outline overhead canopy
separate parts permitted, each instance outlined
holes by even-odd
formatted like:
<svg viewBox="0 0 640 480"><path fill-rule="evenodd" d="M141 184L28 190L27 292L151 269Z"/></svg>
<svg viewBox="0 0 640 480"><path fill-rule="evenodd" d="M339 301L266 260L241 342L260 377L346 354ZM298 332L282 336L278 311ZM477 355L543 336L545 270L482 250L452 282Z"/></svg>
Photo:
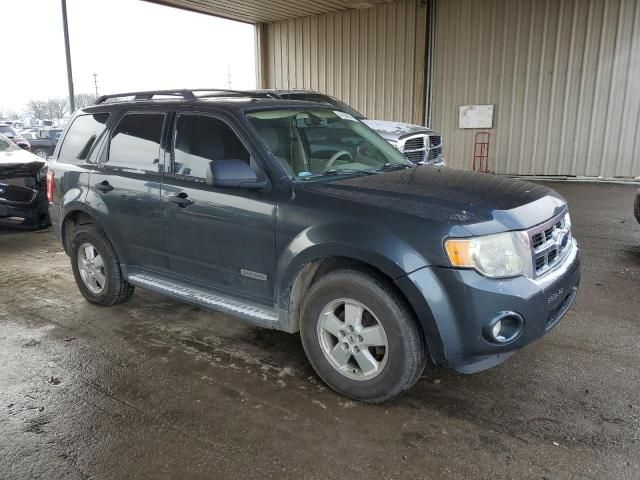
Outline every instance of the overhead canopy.
<svg viewBox="0 0 640 480"><path fill-rule="evenodd" d="M355 8L359 9L372 7L382 3L391 3L395 0L257 0L145 0L150 2L230 19L254 24L272 22L300 17L341 11Z"/></svg>

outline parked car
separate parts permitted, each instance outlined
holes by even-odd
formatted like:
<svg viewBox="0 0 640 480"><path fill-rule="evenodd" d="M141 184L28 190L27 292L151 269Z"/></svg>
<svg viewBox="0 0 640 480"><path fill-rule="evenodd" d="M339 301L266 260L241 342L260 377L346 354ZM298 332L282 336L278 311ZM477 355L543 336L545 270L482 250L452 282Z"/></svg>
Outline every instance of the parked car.
<svg viewBox="0 0 640 480"><path fill-rule="evenodd" d="M330 104L340 111L348 114L366 124L415 163L429 163L439 165L446 165L443 155L443 144L441 134L427 127L400 122L367 119L357 111L345 103L331 96L314 91L304 90L276 90L258 90L257 92L266 94L274 98L308 101Z"/></svg>
<svg viewBox="0 0 640 480"><path fill-rule="evenodd" d="M20 148L5 136L0 135L0 219L13 218L21 219L21 225L40 227L48 225L48 205L46 197L46 163L38 157Z"/></svg>
<svg viewBox="0 0 640 480"><path fill-rule="evenodd" d="M22 136L11 126L7 124L0 124L0 134L7 138L13 143L25 150L30 150L30 143Z"/></svg>
<svg viewBox="0 0 640 480"><path fill-rule="evenodd" d="M504 177L414 164L351 114L325 104L260 98L199 97L195 90L128 93L98 98L97 104L76 112L51 160L48 177L51 220L68 256L80 292L89 302L105 306L127 302L137 286L225 313L262 327L300 333L305 352L318 375L336 391L364 402L383 402L408 389L421 375L428 355L436 363L468 374L492 367L554 328L574 302L580 278L578 247L571 234L571 223L566 202L550 188Z"/></svg>
<svg viewBox="0 0 640 480"><path fill-rule="evenodd" d="M45 159L52 155L62 132L62 129L58 128L42 128L40 129L33 129L23 135L29 140L31 152L40 157Z"/></svg>
<svg viewBox="0 0 640 480"><path fill-rule="evenodd" d="M640 191L639 189L636 195L634 206L634 211L636 220L640 223Z"/></svg>

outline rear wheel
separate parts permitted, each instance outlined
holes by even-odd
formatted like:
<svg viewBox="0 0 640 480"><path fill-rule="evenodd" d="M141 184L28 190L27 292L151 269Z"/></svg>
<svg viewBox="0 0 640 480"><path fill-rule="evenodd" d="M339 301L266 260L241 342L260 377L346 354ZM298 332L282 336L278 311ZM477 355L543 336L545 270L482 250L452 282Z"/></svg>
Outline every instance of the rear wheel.
<svg viewBox="0 0 640 480"><path fill-rule="evenodd" d="M366 402L377 403L391 399L412 386L417 380L424 369L426 356L421 332L405 302L383 279L357 271L343 270L326 274L310 288L302 311L301 324L301 337L306 354L318 375L333 389L349 397Z"/></svg>
<svg viewBox="0 0 640 480"><path fill-rule="evenodd" d="M74 230L70 251L71 264L76 282L81 293L89 302L104 306L108 306L129 301L135 289L124 279L114 250L104 233L93 225L81 225Z"/></svg>

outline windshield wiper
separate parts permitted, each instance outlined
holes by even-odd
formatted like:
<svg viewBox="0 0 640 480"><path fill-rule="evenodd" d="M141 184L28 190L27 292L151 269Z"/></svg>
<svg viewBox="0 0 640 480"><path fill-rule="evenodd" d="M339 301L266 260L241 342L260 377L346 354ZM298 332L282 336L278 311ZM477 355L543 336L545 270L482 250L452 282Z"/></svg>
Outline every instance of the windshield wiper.
<svg viewBox="0 0 640 480"><path fill-rule="evenodd" d="M405 164L394 163L388 162L381 166L376 169L378 171L388 171L404 169L411 168L413 167L413 165Z"/></svg>
<svg viewBox="0 0 640 480"><path fill-rule="evenodd" d="M321 176L328 176L346 174L369 175L377 173L372 170L348 169L331 169L322 173Z"/></svg>

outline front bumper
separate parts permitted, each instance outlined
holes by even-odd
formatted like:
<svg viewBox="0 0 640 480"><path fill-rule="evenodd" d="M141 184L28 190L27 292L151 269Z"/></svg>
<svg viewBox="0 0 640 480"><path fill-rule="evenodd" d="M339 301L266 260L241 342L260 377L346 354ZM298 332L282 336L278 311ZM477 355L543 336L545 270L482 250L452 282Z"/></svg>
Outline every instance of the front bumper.
<svg viewBox="0 0 640 480"><path fill-rule="evenodd" d="M427 267L410 274L405 281L410 281L420 290L431 312L436 328L430 330L439 334L439 355L433 358L436 362L464 373L472 373L492 367L504 361L516 351L541 337L554 327L569 310L575 299L580 280L580 252L574 240L572 247L564 261L542 277L534 280L523 277L496 280L487 278L473 270ZM490 343L483 334L484 327L501 312L514 312L522 316L524 324L521 334L509 344Z"/></svg>

